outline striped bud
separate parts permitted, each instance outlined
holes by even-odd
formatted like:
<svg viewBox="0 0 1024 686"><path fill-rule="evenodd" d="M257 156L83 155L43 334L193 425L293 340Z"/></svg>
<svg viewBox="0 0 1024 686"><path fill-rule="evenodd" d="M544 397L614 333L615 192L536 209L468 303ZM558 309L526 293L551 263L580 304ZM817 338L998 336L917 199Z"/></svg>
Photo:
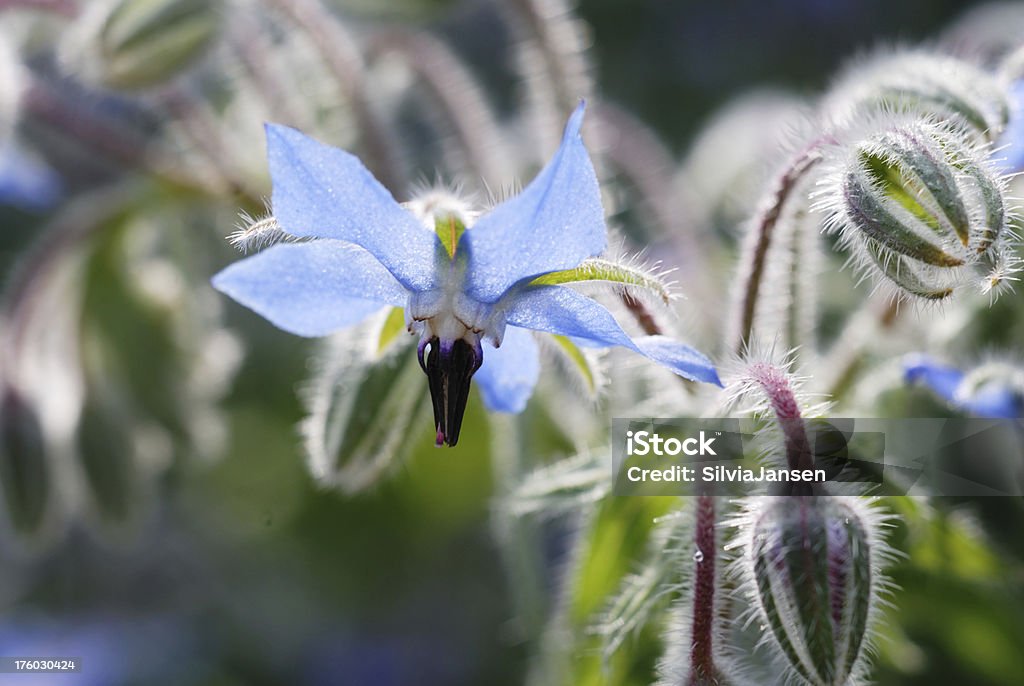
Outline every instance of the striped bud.
<svg viewBox="0 0 1024 686"><path fill-rule="evenodd" d="M88 79L107 87L127 90L151 87L165 82L180 73L202 56L212 44L218 33L222 8L220 2L203 0L126 0L106 1L98 0L89 6L87 13L79 22L77 31L70 34L64 48L64 61Z"/></svg>
<svg viewBox="0 0 1024 686"><path fill-rule="evenodd" d="M904 112L909 111L957 123L978 140L991 142L997 139L1008 122L1010 110L1009 92L995 75L959 58L920 51L878 54L853 65L830 92L823 106L826 116L833 120L848 120L876 111Z"/></svg>
<svg viewBox="0 0 1024 686"><path fill-rule="evenodd" d="M973 281L985 292L999 292L1000 286L1013 279L1016 262L1007 258L1008 214L1005 199L1005 178L996 173L986 160L985 148L973 143L959 131L927 120L892 114L882 114L844 132L827 153L828 167L815 194L815 210L827 212L826 229L838 235L863 270L895 286L899 294L931 300L947 298L959 285Z"/></svg>
<svg viewBox="0 0 1024 686"><path fill-rule="evenodd" d="M51 481L44 436L38 415L35 409L21 393L11 387L4 387L0 393L0 484L7 516L11 528L20 535L32 534L40 530L45 520L51 493Z"/></svg>
<svg viewBox="0 0 1024 686"><path fill-rule="evenodd" d="M741 561L748 592L763 630L769 633L778 658L792 675L798 675L801 682L818 686L840 686L858 678L867 668L867 645L884 581L880 577L880 563L891 555L878 535L878 515L858 499L819 496L753 498L739 524L745 553Z"/></svg>

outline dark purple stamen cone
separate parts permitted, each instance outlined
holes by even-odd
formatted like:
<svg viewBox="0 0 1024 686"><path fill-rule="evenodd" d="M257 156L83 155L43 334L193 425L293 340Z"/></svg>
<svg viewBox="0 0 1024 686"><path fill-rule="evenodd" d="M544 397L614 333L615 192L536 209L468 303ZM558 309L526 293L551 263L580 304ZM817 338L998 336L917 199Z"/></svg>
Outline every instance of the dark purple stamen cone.
<svg viewBox="0 0 1024 686"><path fill-rule="evenodd" d="M472 376L482 364L482 355L479 346L475 347L461 339L454 342L441 342L436 336L420 346L418 352L420 363L428 377L429 389L431 394L436 432L436 445L456 446L469 394Z"/></svg>

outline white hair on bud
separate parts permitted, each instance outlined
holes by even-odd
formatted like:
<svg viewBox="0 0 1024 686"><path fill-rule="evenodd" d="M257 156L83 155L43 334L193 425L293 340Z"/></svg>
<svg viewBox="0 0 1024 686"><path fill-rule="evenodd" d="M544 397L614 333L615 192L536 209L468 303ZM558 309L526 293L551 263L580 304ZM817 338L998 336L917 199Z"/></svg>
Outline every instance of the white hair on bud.
<svg viewBox="0 0 1024 686"><path fill-rule="evenodd" d="M991 159L991 145L971 139L960 124L885 107L835 124L834 140L824 147L823 169L812 195L811 211L824 214L823 230L838 237L840 247L849 253L849 261L863 278L870 277L877 287L896 299L922 302L943 300L969 282L990 283L981 289L993 296L1006 289L1020 265L1007 251L1007 244L1017 239L1011 228L1017 209L1006 195L1008 178ZM941 266L898 251L870 237L862 227L857 208L851 206L847 188L851 178L861 184L885 211L893 216L908 236L941 251L962 264ZM911 141L923 158L947 167L953 180L955 198L941 197L923 174L886 146L890 135ZM951 221L941 208L941 200L954 201L961 203L966 215L967 245L945 226ZM944 236L892 194L887 184L899 183L898 192L917 204L920 210L943 227ZM880 160L899 176L896 181L879 179L868 167L867 157Z"/></svg>
<svg viewBox="0 0 1024 686"><path fill-rule="evenodd" d="M826 121L852 120L881 109L889 109L930 115L945 120L952 120L980 141L994 141L1004 129L1009 118L1009 95L997 76L963 59L922 49L886 48L852 61L836 81L821 105Z"/></svg>

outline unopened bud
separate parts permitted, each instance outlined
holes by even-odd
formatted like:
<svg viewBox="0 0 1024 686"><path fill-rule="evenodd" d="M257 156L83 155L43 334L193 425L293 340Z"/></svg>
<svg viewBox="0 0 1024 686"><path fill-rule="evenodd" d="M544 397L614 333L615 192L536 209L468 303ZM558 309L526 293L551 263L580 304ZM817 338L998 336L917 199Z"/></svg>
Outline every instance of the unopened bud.
<svg viewBox="0 0 1024 686"><path fill-rule="evenodd" d="M85 77L107 87L126 90L150 87L167 81L187 68L205 53L218 34L222 8L220 2L203 0L117 0L92 4L65 46L64 60L74 68L80 69Z"/></svg>
<svg viewBox="0 0 1024 686"><path fill-rule="evenodd" d="M45 520L51 493L51 477L46 455L46 444L40 420L36 410L23 394L11 387L5 387L0 392L0 484L7 516L12 529L20 535L32 534L40 530Z"/></svg>
<svg viewBox="0 0 1024 686"><path fill-rule="evenodd" d="M753 501L743 521L745 581L759 619L783 662L804 682L817 686L836 686L848 683L866 668L868 642L879 597L884 588L879 566L889 555L877 532L878 516L860 500L822 496L762 497Z"/></svg>
<svg viewBox="0 0 1024 686"><path fill-rule="evenodd" d="M830 153L831 170L822 178L814 209L827 212L826 229L838 234L863 269L895 284L900 293L937 301L950 295L957 286L973 280L987 293L998 263L1000 280L1012 280L1006 269L1015 269L1014 262L1003 259L1008 217L1004 196L1006 180L991 169L981 148L956 131L929 121L899 115L880 115L857 129L846 132Z"/></svg>
<svg viewBox="0 0 1024 686"><path fill-rule="evenodd" d="M834 120L850 120L876 111L909 112L954 121L980 140L995 141L1006 125L1009 117L1009 96L1006 88L996 76L964 60L950 56L913 51L878 55L853 66L831 91L824 105L825 115Z"/></svg>

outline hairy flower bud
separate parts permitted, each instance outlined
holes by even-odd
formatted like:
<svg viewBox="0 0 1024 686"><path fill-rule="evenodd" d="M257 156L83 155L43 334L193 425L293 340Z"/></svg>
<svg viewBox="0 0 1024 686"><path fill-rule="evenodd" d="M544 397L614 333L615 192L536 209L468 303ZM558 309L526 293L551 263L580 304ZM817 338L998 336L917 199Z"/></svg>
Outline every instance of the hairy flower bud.
<svg viewBox="0 0 1024 686"><path fill-rule="evenodd" d="M892 554L879 535L879 515L861 499L821 496L761 497L747 502L747 511L735 523L739 528L744 554L739 562L756 617L770 636L778 658L790 673L815 686L838 686L847 684L866 669L867 649L880 597L887 587L879 568Z"/></svg>
<svg viewBox="0 0 1024 686"><path fill-rule="evenodd" d="M885 113L841 134L828 154L830 168L820 181L814 209L827 212L826 229L838 235L861 268L894 284L899 293L937 301L951 295L957 286L973 280L985 292L998 293L1012 278L1018 266L1003 244L1009 235L1004 178L993 171L986 159L986 149L974 143L957 130L927 120Z"/></svg>
<svg viewBox="0 0 1024 686"><path fill-rule="evenodd" d="M164 82L181 72L206 52L218 33L222 9L219 1L195 0L117 0L93 2L64 47L64 61L82 72L83 76L104 86L117 89L147 88Z"/></svg>
<svg viewBox="0 0 1024 686"><path fill-rule="evenodd" d="M919 51L878 54L851 67L831 91L823 106L826 116L834 120L850 119L879 110L916 113L953 121L967 130L979 140L992 142L997 139L1009 120L1009 93L997 77L959 58Z"/></svg>
<svg viewBox="0 0 1024 686"><path fill-rule="evenodd" d="M45 440L37 412L28 400L18 391L11 387L4 387L0 393L0 484L7 516L12 529L19 534L28 534L39 530L45 519L51 492L50 470L47 462Z"/></svg>

